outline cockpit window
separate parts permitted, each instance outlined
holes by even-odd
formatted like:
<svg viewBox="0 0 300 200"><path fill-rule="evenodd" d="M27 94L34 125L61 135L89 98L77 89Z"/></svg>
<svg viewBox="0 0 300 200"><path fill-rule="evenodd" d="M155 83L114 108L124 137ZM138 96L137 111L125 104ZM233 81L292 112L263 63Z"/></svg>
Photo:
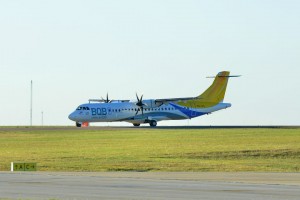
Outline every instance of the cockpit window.
<svg viewBox="0 0 300 200"><path fill-rule="evenodd" d="M80 106L75 110L90 110L90 108L88 107L84 107Z"/></svg>

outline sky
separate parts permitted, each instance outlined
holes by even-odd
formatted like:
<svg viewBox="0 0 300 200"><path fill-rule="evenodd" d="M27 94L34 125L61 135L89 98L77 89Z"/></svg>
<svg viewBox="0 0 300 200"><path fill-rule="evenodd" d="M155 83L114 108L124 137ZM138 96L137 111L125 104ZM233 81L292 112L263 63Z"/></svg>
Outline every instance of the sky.
<svg viewBox="0 0 300 200"><path fill-rule="evenodd" d="M232 104L231 108L189 120L158 122L162 125L300 125L300 11L300 0L216 0L212 1L192 0L154 0L150 1L130 0L80 0L53 0L49 1L33 0L0 0L0 89L1 93L0 104L0 125L28 125L30 121L30 81L33 80L33 125L42 125L41 113L44 112L44 125L74 125L67 117L79 104L86 103L88 99L105 97L108 92L110 99L135 99L135 93L144 94L144 99L185 97L196 96L202 93L213 81L204 77L214 75L223 70L229 70L234 75L242 75L242 77L230 79L224 101ZM130 125L120 123L98 123L95 125Z"/></svg>

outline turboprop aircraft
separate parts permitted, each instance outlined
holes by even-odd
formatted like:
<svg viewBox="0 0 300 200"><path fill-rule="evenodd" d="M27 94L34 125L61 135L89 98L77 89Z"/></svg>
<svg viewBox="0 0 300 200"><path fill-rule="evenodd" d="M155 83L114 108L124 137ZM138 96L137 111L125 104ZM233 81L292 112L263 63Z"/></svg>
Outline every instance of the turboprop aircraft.
<svg viewBox="0 0 300 200"><path fill-rule="evenodd" d="M225 103L223 102L229 77L240 77L238 76L230 76L230 71L223 71L212 77L207 78L214 78L214 81L208 89L198 96L194 97L173 98L159 99L151 99L143 100L143 95L139 98L136 93L136 100L109 100L108 96L107 94L106 99L90 99L88 103L82 104L73 112L69 115L69 119L76 122L76 127L87 126L91 122L108 122L123 121L131 123L135 126L140 126L140 124L149 123L150 126L155 127L158 121L169 120L174 120L189 119L208 114L226 108L231 107L231 103Z"/></svg>

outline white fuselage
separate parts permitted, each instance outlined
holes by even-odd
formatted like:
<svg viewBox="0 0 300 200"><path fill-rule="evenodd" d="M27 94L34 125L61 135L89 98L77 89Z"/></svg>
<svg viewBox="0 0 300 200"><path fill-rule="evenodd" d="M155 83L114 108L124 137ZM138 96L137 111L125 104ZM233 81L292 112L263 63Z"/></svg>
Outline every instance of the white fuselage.
<svg viewBox="0 0 300 200"><path fill-rule="evenodd" d="M110 103L88 103L80 105L76 110L69 115L69 119L78 122L103 122L124 121L139 124L143 123L147 123L152 120L158 121L167 120L175 120L188 119L196 117L229 107L232 105L228 103L220 103L212 107L201 109L197 109L185 107L179 105L175 103L162 104L158 106L153 106L149 105L143 107L143 113L141 107L137 106L135 102L112 102Z"/></svg>
<svg viewBox="0 0 300 200"><path fill-rule="evenodd" d="M214 112L226 108L231 107L231 103L223 103L224 98L229 77L239 77L237 76L230 76L230 71L222 71L212 78L214 78L213 83L200 95L193 97L166 98L160 99L149 99L143 100L143 94L139 97L136 93L136 101L124 100L109 100L107 93L106 99L90 99L89 103L81 105L73 112L69 115L69 119L75 121L77 127L81 127L81 125L87 126L89 122L102 122L125 121L131 123L135 126L138 126L143 123L148 123L152 127L156 126L158 121L167 120L174 120L189 119ZM90 103L91 102L99 102L97 103Z"/></svg>

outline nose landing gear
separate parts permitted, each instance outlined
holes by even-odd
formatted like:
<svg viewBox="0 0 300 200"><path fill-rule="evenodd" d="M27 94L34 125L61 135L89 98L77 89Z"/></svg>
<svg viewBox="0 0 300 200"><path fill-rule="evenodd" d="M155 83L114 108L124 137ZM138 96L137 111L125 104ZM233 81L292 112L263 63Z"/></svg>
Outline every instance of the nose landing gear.
<svg viewBox="0 0 300 200"><path fill-rule="evenodd" d="M76 127L81 127L81 123L77 122L76 123Z"/></svg>

